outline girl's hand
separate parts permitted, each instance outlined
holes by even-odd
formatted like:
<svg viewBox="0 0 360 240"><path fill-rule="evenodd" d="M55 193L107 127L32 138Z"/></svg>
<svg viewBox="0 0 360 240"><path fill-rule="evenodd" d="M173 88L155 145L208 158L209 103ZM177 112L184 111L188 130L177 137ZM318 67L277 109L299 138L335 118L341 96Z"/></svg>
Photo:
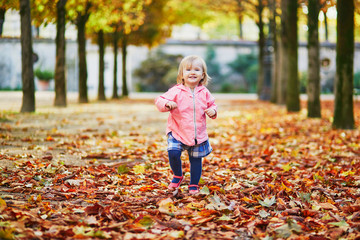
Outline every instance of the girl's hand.
<svg viewBox="0 0 360 240"><path fill-rule="evenodd" d="M211 118L215 117L216 113L217 112L213 109L209 108L205 110L205 113Z"/></svg>
<svg viewBox="0 0 360 240"><path fill-rule="evenodd" d="M172 110L176 108L177 108L177 104L175 102L171 101L170 101L166 103L165 106L167 109Z"/></svg>

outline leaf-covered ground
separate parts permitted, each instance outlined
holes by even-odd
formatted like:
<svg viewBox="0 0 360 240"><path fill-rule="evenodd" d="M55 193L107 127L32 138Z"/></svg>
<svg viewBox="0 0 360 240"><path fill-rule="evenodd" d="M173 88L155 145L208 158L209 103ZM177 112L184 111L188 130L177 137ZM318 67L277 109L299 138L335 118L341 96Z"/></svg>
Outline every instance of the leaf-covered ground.
<svg viewBox="0 0 360 240"><path fill-rule="evenodd" d="M165 130L167 114L157 112L152 101L121 100L106 103L74 104L65 109L53 108L42 108L35 114L16 114L9 112L0 112L0 239L215 239L360 239L360 130L347 131L331 129L332 102L323 103L323 119L307 119L305 110L295 114L288 114L284 107L256 101L218 101L219 109L218 119L208 121L208 130L214 150L204 161L200 195L194 196L188 194L187 185L189 181L189 163L184 152L183 161L186 179L178 192L168 192L167 186L172 176L167 160ZM359 107L357 103L356 122L360 124Z"/></svg>

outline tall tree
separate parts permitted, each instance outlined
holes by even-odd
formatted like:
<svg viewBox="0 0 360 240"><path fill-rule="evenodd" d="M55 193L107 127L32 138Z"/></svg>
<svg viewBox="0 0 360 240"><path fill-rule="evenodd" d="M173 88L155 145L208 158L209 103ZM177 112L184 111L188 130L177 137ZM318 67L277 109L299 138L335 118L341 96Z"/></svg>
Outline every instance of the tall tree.
<svg viewBox="0 0 360 240"><path fill-rule="evenodd" d="M280 31L278 57L279 55L279 78L278 76L279 81L277 85L277 103L282 105L286 103L286 93L288 77L289 68L288 53L288 40L289 42L288 35L289 35L287 25L287 21L289 12L288 11L288 7L289 1L283 0L281 0L281 26Z"/></svg>
<svg viewBox="0 0 360 240"><path fill-rule="evenodd" d="M35 27L39 28L43 23L45 26L49 23L56 23L56 48L55 73L54 77L55 83L55 95L54 106L66 107L66 73L65 75L66 67L66 58L65 54L66 46L65 34L66 14L67 10L66 9L67 0L31 0L31 9L32 21Z"/></svg>
<svg viewBox="0 0 360 240"><path fill-rule="evenodd" d="M87 74L86 48L86 26L89 19L90 15L96 11L97 4L102 1L86 0L68 0L66 7L69 19L76 25L77 29L77 38L78 48L79 64L78 62L79 70L79 95L78 99L79 103L88 103Z"/></svg>
<svg viewBox="0 0 360 240"><path fill-rule="evenodd" d="M100 30L98 33L98 37L99 55L99 77L98 96L98 100L106 100L105 94L104 77L105 63L104 59L105 53L104 34L103 30Z"/></svg>
<svg viewBox="0 0 360 240"><path fill-rule="evenodd" d="M259 37L258 41L259 55L258 57L259 61L258 79L257 88L257 93L260 98L260 96L263 90L264 84L264 66L265 46L265 37L264 30L263 11L264 9L263 0L258 0L256 7L257 12L258 16L258 21L257 19L256 23L259 29Z"/></svg>
<svg viewBox="0 0 360 240"><path fill-rule="evenodd" d="M117 88L117 63L118 47L122 47L122 78L123 82L122 87L122 95L127 97L129 93L127 85L126 76L127 39L130 33L138 28L144 22L143 6L150 3L148 1L122 0L105 0L98 6L98 10L93 14L91 16L89 20L89 29L98 33L98 39L102 39L101 34L102 30L106 34L105 39L98 41L99 45L99 85L98 98L103 99L102 95L104 95L104 67L102 66L104 63L104 49L105 44L109 44L111 41L114 48L114 68L113 91L113 98L118 98ZM111 37L112 41L108 38ZM105 5L101 7L103 3Z"/></svg>
<svg viewBox="0 0 360 240"><path fill-rule="evenodd" d="M31 30L31 23L30 4L30 0L20 0L20 6L21 28L21 41L22 63L22 82L23 96L22 101L21 112L35 112L35 86L34 82L33 61L32 37Z"/></svg>
<svg viewBox="0 0 360 240"><path fill-rule="evenodd" d="M337 0L337 34L336 57L335 93L335 101L334 118L332 126L337 129L353 129L355 125L354 121L353 100L353 79L354 47L354 0Z"/></svg>
<svg viewBox="0 0 360 240"><path fill-rule="evenodd" d="M65 68L66 64L66 59L65 55L66 51L65 28L66 18L66 11L65 7L67 0L59 0L56 4L57 17L56 26L57 30L56 35L56 53L55 76L55 98L54 105L64 107L67 105L66 86Z"/></svg>
<svg viewBox="0 0 360 240"><path fill-rule="evenodd" d="M78 32L77 33L78 50L79 62L79 100L78 98L79 103L87 103L88 101L87 76L87 72L86 49L86 24L90 15L90 8L92 4L91 2L87 1L86 0L85 4L84 8L83 8L78 11L77 10L76 24Z"/></svg>
<svg viewBox="0 0 360 240"><path fill-rule="evenodd" d="M119 97L118 92L117 75L117 69L118 60L117 62L118 52L118 31L117 27L114 28L113 37L113 47L114 59L113 64L114 62L113 75L113 88L112 99L118 99Z"/></svg>
<svg viewBox="0 0 360 240"><path fill-rule="evenodd" d="M279 45L278 40L279 36L278 31L279 27L277 26L276 19L278 18L277 9L277 2L279 1L273 0L269 0L269 10L270 12L269 17L269 21L270 27L272 31L272 38L273 54L273 58L272 60L273 64L272 69L271 96L270 101L273 103L277 103L277 94L279 86L279 66Z"/></svg>
<svg viewBox="0 0 360 240"><path fill-rule="evenodd" d="M307 90L308 100L307 105L308 113L308 117L318 118L321 117L320 92L320 59L318 25L318 17L320 10L321 5L319 0L309 0L308 5L308 79Z"/></svg>
<svg viewBox="0 0 360 240"><path fill-rule="evenodd" d="M122 58L122 95L123 97L127 97L129 94L129 92L127 82L127 50L128 38L127 34L124 34L123 32L121 39Z"/></svg>
<svg viewBox="0 0 360 240"><path fill-rule="evenodd" d="M300 94L299 90L298 67L298 26L297 22L298 18L297 9L298 11L298 5L297 1L288 1L287 10L287 20L285 21L285 25L287 33L287 58L283 60L288 61L288 64L287 86L286 93L286 107L289 112L295 112L300 111Z"/></svg>

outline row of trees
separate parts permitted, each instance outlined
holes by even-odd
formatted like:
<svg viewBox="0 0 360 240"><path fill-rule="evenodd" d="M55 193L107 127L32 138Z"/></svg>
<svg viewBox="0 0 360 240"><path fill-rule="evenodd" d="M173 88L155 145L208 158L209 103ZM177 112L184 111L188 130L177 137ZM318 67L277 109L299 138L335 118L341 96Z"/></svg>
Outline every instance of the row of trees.
<svg viewBox="0 0 360 240"><path fill-rule="evenodd" d="M180 24L187 21L186 19L200 19L204 17L195 17L199 12L187 11L194 8L196 1L189 1L181 8L182 1L176 0L88 0L5 0L0 3L0 13L4 13L10 9L20 10L21 20L21 36L23 65L22 76L24 96L21 112L35 111L34 84L32 65L32 47L31 24L38 26L52 22L57 24L56 45L55 86L55 106L66 106L65 52L66 45L65 36L65 26L68 21L76 25L77 29L78 54L79 58L79 103L88 102L87 85L86 39L90 38L99 45L99 81L98 100L105 100L104 77L104 53L105 45L112 45L114 50L114 63L113 98L118 98L117 69L117 57L118 49L121 48L123 64L122 69L122 95L127 97L128 93L126 78L126 64L127 48L128 44L137 45L145 45L152 47L171 35L171 25ZM4 20L4 16L0 15L0 29Z"/></svg>
<svg viewBox="0 0 360 240"><path fill-rule="evenodd" d="M309 0L300 2L307 4L308 12L308 82L307 86L308 104L308 117L321 117L320 92L320 58L318 26L318 20L319 12L326 7L336 5L337 9L337 30L336 61L335 90L335 106L333 128L352 129L355 127L353 107L353 81L354 49L354 24L355 4L359 4L359 1L351 0L336 0L338 2L326 0ZM279 48L275 50L275 57L277 65L275 72L276 76L274 83L272 99L273 102L281 103L285 101L288 111L300 111L300 105L298 71L298 38L297 34L298 10L298 3L295 1L281 1L281 31L278 37L274 36L274 41L279 42Z"/></svg>
<svg viewBox="0 0 360 240"><path fill-rule="evenodd" d="M300 110L297 52L298 48L298 13L300 4L308 7L308 30L309 66L308 79L308 111L309 117L321 117L320 96L320 73L318 18L320 11L326 12L329 7L336 5L338 13L337 24L337 66L335 96L334 128L354 128L353 105L353 67L354 45L354 13L359 0L302 0L295 1L281 0L221 0L217 1L205 0L200 1L190 0L183 1L177 0L58 0L20 0L20 6L16 0L5 0L0 5L0 13L10 9L20 7L23 66L23 104L21 112L35 111L34 94L34 81L32 71L32 44L30 28L30 23L37 25L50 22L55 22L57 26L56 47L55 90L55 106L66 106L65 51L65 25L68 20L76 25L78 32L79 66L79 102L87 102L86 37L90 37L99 44L99 84L98 99L105 99L104 88L104 44L112 44L114 51L114 75L113 98L118 98L116 72L118 46L122 49L123 66L122 95L128 95L126 81L126 48L128 44L141 45L145 44L151 47L170 35L172 24L190 23L200 25L211 18L211 12L217 11L224 12L232 12L238 15L240 38L243 34L242 22L245 15L252 17L256 22L259 29L259 68L258 91L259 97L266 90L264 57L267 49L266 40L272 40L273 46L274 68L271 87L271 101L280 104L286 104L288 111L295 112ZM265 28L267 22L269 29Z"/></svg>
<svg viewBox="0 0 360 240"><path fill-rule="evenodd" d="M240 30L240 38L243 32L242 21L244 15L251 15L256 22L259 29L259 39L258 43L259 51L259 63L258 94L261 98L263 92L268 91L265 81L266 72L264 71L266 62L265 55L268 48L266 41L272 41L274 63L270 99L273 103L286 104L288 112L296 112L300 110L300 96L298 70L298 36L299 6L306 6L308 10L307 18L308 22L308 82L307 86L308 104L308 117L321 117L320 92L320 51L318 21L320 10L324 13L326 23L326 13L329 7L337 6L337 29L335 93L335 106L333 128L351 129L355 127L353 107L353 81L354 47L355 10L360 11L360 0L299 0L295 1L281 0L223 0L212 6L223 11L232 11L238 15ZM267 19L268 30L266 33L264 19ZM327 26L326 27L326 40L328 35Z"/></svg>

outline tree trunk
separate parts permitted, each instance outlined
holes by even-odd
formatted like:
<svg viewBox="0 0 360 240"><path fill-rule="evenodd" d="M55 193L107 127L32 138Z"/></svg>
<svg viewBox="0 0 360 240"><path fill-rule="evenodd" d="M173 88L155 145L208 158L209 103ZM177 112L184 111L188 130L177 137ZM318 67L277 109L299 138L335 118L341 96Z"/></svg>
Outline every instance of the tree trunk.
<svg viewBox="0 0 360 240"><path fill-rule="evenodd" d="M238 0L236 1L237 5L237 9L238 9L237 13L238 17L239 31L239 37L242 41L243 37L243 11L242 0Z"/></svg>
<svg viewBox="0 0 360 240"><path fill-rule="evenodd" d="M125 34L123 34L122 37L122 97L127 97L129 94L127 84L127 73L126 69L127 53L127 38Z"/></svg>
<svg viewBox="0 0 360 240"><path fill-rule="evenodd" d="M313 118L321 118L320 92L320 62L319 45L318 22L318 17L320 10L320 4L319 0L309 0L308 7L308 65L308 77L307 92L308 100L307 105L308 113L308 117Z"/></svg>
<svg viewBox="0 0 360 240"><path fill-rule="evenodd" d="M328 38L328 26L327 17L327 13L326 11L322 12L324 13L324 21L325 35L325 40L327 43L329 39Z"/></svg>
<svg viewBox="0 0 360 240"><path fill-rule="evenodd" d="M117 99L119 98L118 93L117 76L117 68L118 60L117 62L118 50L118 33L117 28L114 33L113 39L113 43L114 59L113 79L113 92L112 97L113 99Z"/></svg>
<svg viewBox="0 0 360 240"><path fill-rule="evenodd" d="M87 72L86 51L86 36L85 38L86 23L88 19L89 15L87 13L83 15L78 14L77 21L78 38L77 36L78 44L79 66L79 103L87 103L88 101L87 84Z"/></svg>
<svg viewBox="0 0 360 240"><path fill-rule="evenodd" d="M298 68L298 48L297 19L297 15L298 5L297 1L288 1L288 11L286 25L288 38L287 51L288 54L287 59L283 59L289 63L287 85L286 105L289 112L296 112L300 111L300 95L299 91Z"/></svg>
<svg viewBox="0 0 360 240"><path fill-rule="evenodd" d="M98 100L106 100L105 94L104 79L104 73L105 69L104 58L105 53L104 46L104 34L102 30L101 29L98 33L98 37L99 55L99 77L98 96Z"/></svg>
<svg viewBox="0 0 360 240"><path fill-rule="evenodd" d="M57 26L56 41L56 54L55 77L55 99L54 106L66 107L67 103L66 88L66 79L65 75L66 57L65 59L66 51L65 28L66 21L65 18L66 12L65 7L67 0L59 0L56 5L57 11L57 23L56 28Z"/></svg>
<svg viewBox="0 0 360 240"><path fill-rule="evenodd" d="M5 16L6 10L5 8L0 8L0 37L2 36L3 30L3 25L5 20Z"/></svg>
<svg viewBox="0 0 360 240"><path fill-rule="evenodd" d="M22 64L22 86L23 94L21 112L35 112L35 86L34 82L33 61L32 37L31 30L30 0L20 0L20 6L21 28L21 42Z"/></svg>
<svg viewBox="0 0 360 240"><path fill-rule="evenodd" d="M278 80L277 103L281 105L282 105L286 103L286 90L288 74L289 70L287 55L288 56L287 50L288 46L288 30L286 26L287 17L288 13L287 4L288 6L288 1L281 0L281 25L279 50L279 60L278 58L279 64L278 68L279 72Z"/></svg>
<svg viewBox="0 0 360 240"><path fill-rule="evenodd" d="M269 4L270 16L270 23L272 31L272 33L273 57L272 78L271 87L271 96L270 100L273 104L277 102L277 98L278 84L279 83L278 78L278 68L279 60L278 62L279 57L278 50L278 43L277 41L278 37L276 19L276 4L275 0L271 0Z"/></svg>
<svg viewBox="0 0 360 240"><path fill-rule="evenodd" d="M262 0L259 0L258 3L259 4L257 8L258 12L259 22L258 21L259 35L259 40L258 45L259 51L258 62L259 66L258 75L257 92L259 98L261 93L262 93L264 81L264 56L265 42L264 29L264 25L262 17L262 13L264 8L262 2Z"/></svg>
<svg viewBox="0 0 360 240"><path fill-rule="evenodd" d="M344 0L337 0L337 24L336 65L335 88L335 105L333 127L337 129L353 129L355 126L354 120L353 99L353 79L354 47L354 1Z"/></svg>
<svg viewBox="0 0 360 240"><path fill-rule="evenodd" d="M242 14L238 16L239 28L239 38L242 39L243 39L243 16Z"/></svg>

